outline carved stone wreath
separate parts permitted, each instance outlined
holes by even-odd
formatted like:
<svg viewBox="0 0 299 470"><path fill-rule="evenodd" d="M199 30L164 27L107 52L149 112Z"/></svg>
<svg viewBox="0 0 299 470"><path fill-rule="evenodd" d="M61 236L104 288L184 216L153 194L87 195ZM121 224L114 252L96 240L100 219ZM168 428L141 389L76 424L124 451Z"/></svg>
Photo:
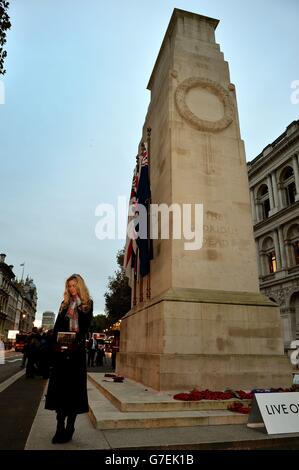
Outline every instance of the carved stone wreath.
<svg viewBox="0 0 299 470"><path fill-rule="evenodd" d="M224 129L229 126L233 119L233 108L229 94L221 85L207 78L191 77L179 84L175 92L175 100L178 111L183 118L198 129L204 131L216 132ZM198 88L205 89L217 96L223 105L224 109L224 114L222 118L215 121L203 120L191 111L186 102L186 95L192 88Z"/></svg>

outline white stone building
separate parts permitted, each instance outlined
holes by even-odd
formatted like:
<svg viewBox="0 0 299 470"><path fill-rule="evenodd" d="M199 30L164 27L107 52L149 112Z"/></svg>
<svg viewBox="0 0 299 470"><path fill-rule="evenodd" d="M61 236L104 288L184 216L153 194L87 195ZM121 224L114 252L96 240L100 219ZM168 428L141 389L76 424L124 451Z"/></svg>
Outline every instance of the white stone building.
<svg viewBox="0 0 299 470"><path fill-rule="evenodd" d="M260 291L279 304L284 334L285 347L287 348L291 340L299 338L299 159L299 120L291 123L281 135L264 149L255 159L248 163L248 171L254 234L258 256Z"/></svg>
<svg viewBox="0 0 299 470"><path fill-rule="evenodd" d="M8 327L13 319L13 314L11 311L10 299L11 289L11 285L15 277L15 276L12 270L12 266L5 263L6 254L2 253L0 255L0 334L4 335L5 339L7 338Z"/></svg>
<svg viewBox="0 0 299 470"><path fill-rule="evenodd" d="M5 261L6 255L3 253L0 254L0 333L6 341L9 330L19 330L24 332L28 332L32 330L33 324L35 318L37 303L37 291L32 279L27 276L25 283L23 280L18 281L13 271L13 265L8 265Z"/></svg>

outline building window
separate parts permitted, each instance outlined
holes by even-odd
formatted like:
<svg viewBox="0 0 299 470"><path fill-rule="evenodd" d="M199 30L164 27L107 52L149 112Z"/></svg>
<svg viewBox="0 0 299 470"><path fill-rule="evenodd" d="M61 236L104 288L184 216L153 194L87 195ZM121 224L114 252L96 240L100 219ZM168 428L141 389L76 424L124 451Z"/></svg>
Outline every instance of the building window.
<svg viewBox="0 0 299 470"><path fill-rule="evenodd" d="M299 223L294 223L290 226L289 226L286 232L285 237L286 248L288 256L289 262L289 267L295 266L299 266Z"/></svg>
<svg viewBox="0 0 299 470"><path fill-rule="evenodd" d="M270 203L269 199L267 199L263 201L262 205L263 213L263 217L264 219L269 217L270 207Z"/></svg>
<svg viewBox="0 0 299 470"><path fill-rule="evenodd" d="M291 182L285 189L286 193L286 200L288 205L290 205L294 203L295 202L296 190L295 182Z"/></svg>
<svg viewBox="0 0 299 470"><path fill-rule="evenodd" d="M261 244L262 266L262 268L263 276L267 276L270 272L271 275L277 271L277 262L276 255L273 237L269 236L263 240Z"/></svg>
<svg viewBox="0 0 299 470"><path fill-rule="evenodd" d="M289 166L288 166L282 171L281 175L280 180L282 188L284 192L285 205L287 206L293 204L295 201L296 189L294 173L293 168Z"/></svg>
<svg viewBox="0 0 299 470"><path fill-rule="evenodd" d="M269 216L270 208L271 210L270 203L268 189L267 185L263 184L259 189L257 195L258 203L260 204L262 212L261 217L262 215L262 219L267 219Z"/></svg>
<svg viewBox="0 0 299 470"><path fill-rule="evenodd" d="M269 270L270 273L275 273L277 269L276 260L276 256L274 251L271 252L267 254L268 258L268 262Z"/></svg>

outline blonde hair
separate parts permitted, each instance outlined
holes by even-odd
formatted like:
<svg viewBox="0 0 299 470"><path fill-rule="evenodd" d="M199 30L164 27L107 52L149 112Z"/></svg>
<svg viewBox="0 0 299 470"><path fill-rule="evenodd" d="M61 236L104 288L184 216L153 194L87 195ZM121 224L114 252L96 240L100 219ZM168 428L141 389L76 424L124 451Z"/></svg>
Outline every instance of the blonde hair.
<svg viewBox="0 0 299 470"><path fill-rule="evenodd" d="M69 305L71 300L71 297L69 293L68 286L69 281L74 280L76 281L78 294L81 300L83 307L87 307L89 306L91 302L91 298L87 287L82 277L78 274L73 274L67 278L65 282L64 299L61 306L63 308Z"/></svg>

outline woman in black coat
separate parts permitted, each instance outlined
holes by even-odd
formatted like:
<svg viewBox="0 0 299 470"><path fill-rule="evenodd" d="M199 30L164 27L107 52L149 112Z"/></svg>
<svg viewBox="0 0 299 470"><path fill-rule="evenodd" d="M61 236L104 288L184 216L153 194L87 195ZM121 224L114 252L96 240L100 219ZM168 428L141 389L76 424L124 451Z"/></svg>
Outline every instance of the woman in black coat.
<svg viewBox="0 0 299 470"><path fill-rule="evenodd" d="M62 443L70 441L74 432L74 425L77 414L85 413L89 411L87 392L87 381L85 345L86 335L92 319L93 309L93 302L90 297L88 290L81 276L77 274L74 274L66 280L65 286L64 299L61 304L54 328L52 343L52 367L46 397L45 409L55 410L57 414L57 429L51 443ZM70 344L66 345L60 342L60 337L59 332L73 332L72 338Z"/></svg>

